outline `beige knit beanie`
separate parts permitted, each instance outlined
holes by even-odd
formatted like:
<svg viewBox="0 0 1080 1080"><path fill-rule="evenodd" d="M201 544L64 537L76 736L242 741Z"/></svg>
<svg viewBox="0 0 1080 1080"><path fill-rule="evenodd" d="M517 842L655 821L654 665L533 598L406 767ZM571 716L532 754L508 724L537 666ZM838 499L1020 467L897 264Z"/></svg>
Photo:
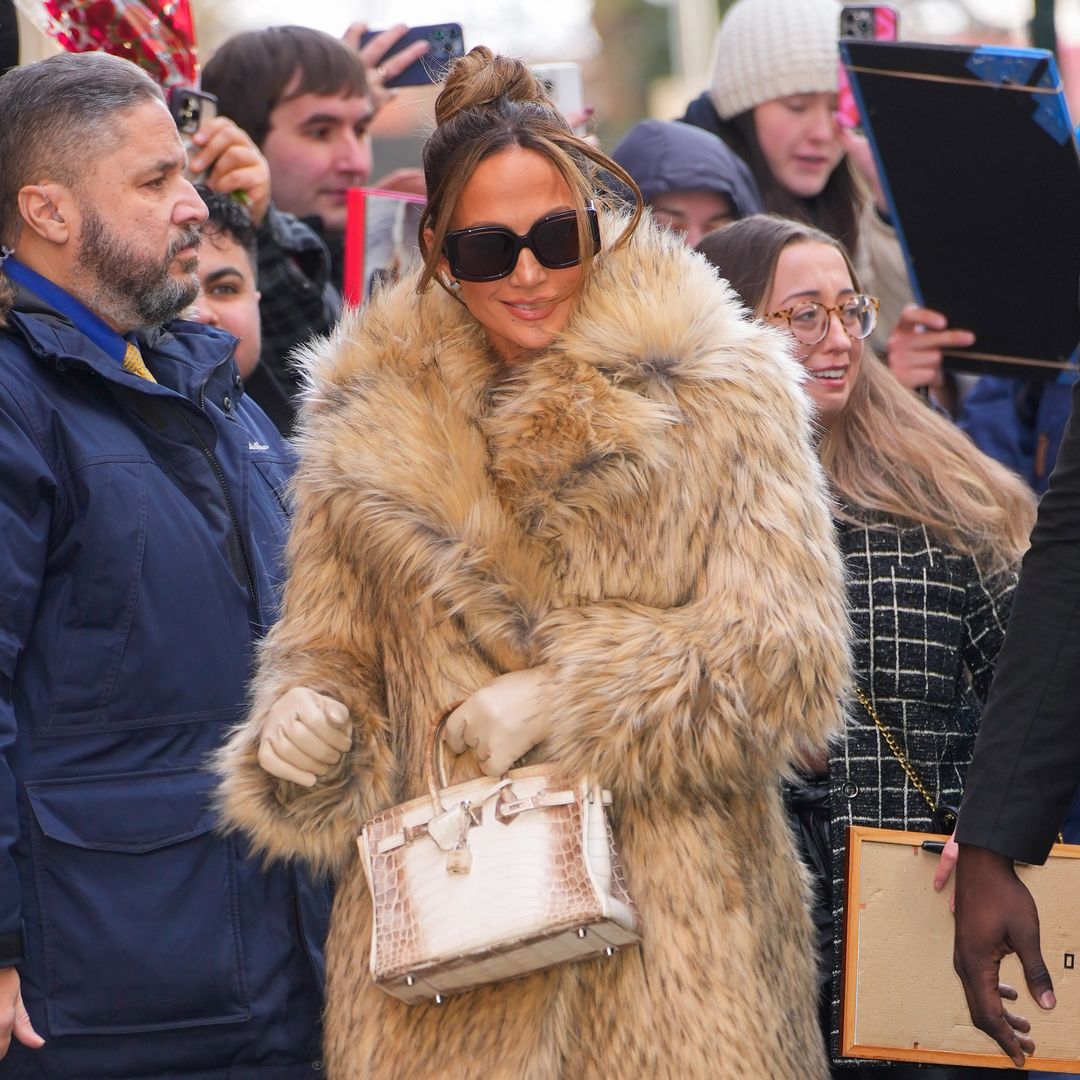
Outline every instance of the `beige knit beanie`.
<svg viewBox="0 0 1080 1080"><path fill-rule="evenodd" d="M724 17L716 36L711 87L711 97L720 117L725 120L774 99L802 93L836 92L839 57L838 47L840 4L837 0L737 0Z"/></svg>

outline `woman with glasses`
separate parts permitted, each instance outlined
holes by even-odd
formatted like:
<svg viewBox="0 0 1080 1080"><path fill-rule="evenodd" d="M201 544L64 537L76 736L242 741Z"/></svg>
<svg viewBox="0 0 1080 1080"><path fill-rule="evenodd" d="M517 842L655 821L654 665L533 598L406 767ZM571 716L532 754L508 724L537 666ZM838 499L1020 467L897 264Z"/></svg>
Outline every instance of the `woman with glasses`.
<svg viewBox="0 0 1080 1080"><path fill-rule="evenodd" d="M836 1039L847 826L854 824L951 834L981 710L1003 637L1018 568L1034 518L1034 500L1021 480L978 451L960 431L901 388L864 345L875 325L878 302L862 292L847 252L836 239L809 226L779 217L756 214L710 234L697 247L731 284L755 315L788 333L807 376L806 386L820 425L819 455L836 498L836 528L847 573L849 608L854 630L855 681L842 738L830 745L827 757L808 756L787 794L804 858L817 880L815 913L821 953L822 1021ZM952 844L940 861L934 885L944 888L956 857ZM932 1080L935 1071L895 1065L890 1074ZM851 1080L859 1070L850 1064L834 1074Z"/></svg>
<svg viewBox="0 0 1080 1080"><path fill-rule="evenodd" d="M304 859L333 874L338 885L328 951L327 1072L338 1079L595 1080L612 1077L823 1079L828 1073L814 1008L813 945L805 885L779 795L778 777L835 730L848 673L843 581L800 373L778 334L749 322L706 262L653 222L611 211L606 177L633 184L616 164L573 134L526 65L477 48L453 66L436 104L436 127L425 148L424 267L381 293L306 357L307 390L282 619L263 644L250 717L222 758L224 818L273 858ZM556 763L559 777L596 780L611 792L614 839L644 927L642 946L411 1007L375 988L367 967L372 908L355 844L365 818L424 792L424 744L440 710L463 699L446 726L457 778L500 775L521 757Z"/></svg>
<svg viewBox="0 0 1080 1080"><path fill-rule="evenodd" d="M966 330L949 328L944 314L911 303L912 289L867 140L843 129L837 115L841 4L836 0L738 0L727 8L715 40L711 86L689 105L683 120L720 136L750 168L766 210L814 225L842 240L881 299L881 326L874 339L893 374L909 389L925 388L937 404L955 412L957 390L942 368L943 350L973 345L975 336Z"/></svg>

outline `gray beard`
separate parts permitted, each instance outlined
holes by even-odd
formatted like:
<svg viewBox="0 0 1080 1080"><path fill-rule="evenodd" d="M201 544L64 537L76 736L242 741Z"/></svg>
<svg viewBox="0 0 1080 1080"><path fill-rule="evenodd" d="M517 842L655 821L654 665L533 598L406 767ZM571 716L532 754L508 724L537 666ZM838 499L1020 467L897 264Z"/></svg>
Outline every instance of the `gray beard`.
<svg viewBox="0 0 1080 1080"><path fill-rule="evenodd" d="M81 207L83 228L72 276L73 291L79 300L104 319L124 332L138 328L157 326L170 321L195 301L198 295L197 258L187 260L180 266L186 276L177 279L169 273L177 252L200 243L200 234L194 227L187 229L171 243L164 259L157 261L110 234L103 221L91 207Z"/></svg>

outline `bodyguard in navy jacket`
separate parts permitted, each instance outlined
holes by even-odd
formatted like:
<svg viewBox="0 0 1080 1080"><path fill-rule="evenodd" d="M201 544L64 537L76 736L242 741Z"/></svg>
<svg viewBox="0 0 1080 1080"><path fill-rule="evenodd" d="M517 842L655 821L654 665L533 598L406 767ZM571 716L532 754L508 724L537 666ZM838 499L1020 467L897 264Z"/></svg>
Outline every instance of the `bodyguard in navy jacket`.
<svg viewBox="0 0 1080 1080"><path fill-rule="evenodd" d="M242 393L230 335L198 324L168 321L193 298L195 253L204 204L180 173L185 155L159 91L132 63L101 55L63 55L10 72L0 83L0 240L12 250L0 269L10 308L0 332L0 1055L0 1076L7 1077L292 1080L317 1075L326 890L289 867L264 872L237 841L216 835L206 758L242 714L253 645L275 616L287 520L283 494L291 459L270 422Z"/></svg>

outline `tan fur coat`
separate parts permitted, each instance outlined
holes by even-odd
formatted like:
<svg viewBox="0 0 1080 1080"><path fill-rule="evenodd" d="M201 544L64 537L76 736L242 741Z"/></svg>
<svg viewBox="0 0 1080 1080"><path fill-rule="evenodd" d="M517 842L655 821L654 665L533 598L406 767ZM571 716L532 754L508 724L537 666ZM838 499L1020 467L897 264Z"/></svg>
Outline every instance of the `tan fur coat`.
<svg viewBox="0 0 1080 1080"><path fill-rule="evenodd" d="M310 791L273 781L255 762L256 724L238 730L220 758L223 814L273 858L300 858L333 872L340 882L328 948L327 1065L333 1080L521 1080L731 1077L813 1079L827 1075L817 1023L805 886L778 802L777 775L838 725L848 662L843 588L823 481L810 441L809 408L780 336L745 320L733 296L703 261L645 223L629 246L600 257L569 327L552 347L507 370L496 361L467 310L437 287L418 299L411 280L389 290L312 351L284 615L262 647L252 716L292 686L305 685L347 703L353 718L353 748L337 771ZM553 670L546 695L555 730L537 756L558 761L569 776L592 775L613 791L617 843L646 930L643 948L461 995L442 1005L407 1006L375 989L367 973L371 907L354 840L365 817L422 792L422 742L436 712L506 671L541 664Z"/></svg>

